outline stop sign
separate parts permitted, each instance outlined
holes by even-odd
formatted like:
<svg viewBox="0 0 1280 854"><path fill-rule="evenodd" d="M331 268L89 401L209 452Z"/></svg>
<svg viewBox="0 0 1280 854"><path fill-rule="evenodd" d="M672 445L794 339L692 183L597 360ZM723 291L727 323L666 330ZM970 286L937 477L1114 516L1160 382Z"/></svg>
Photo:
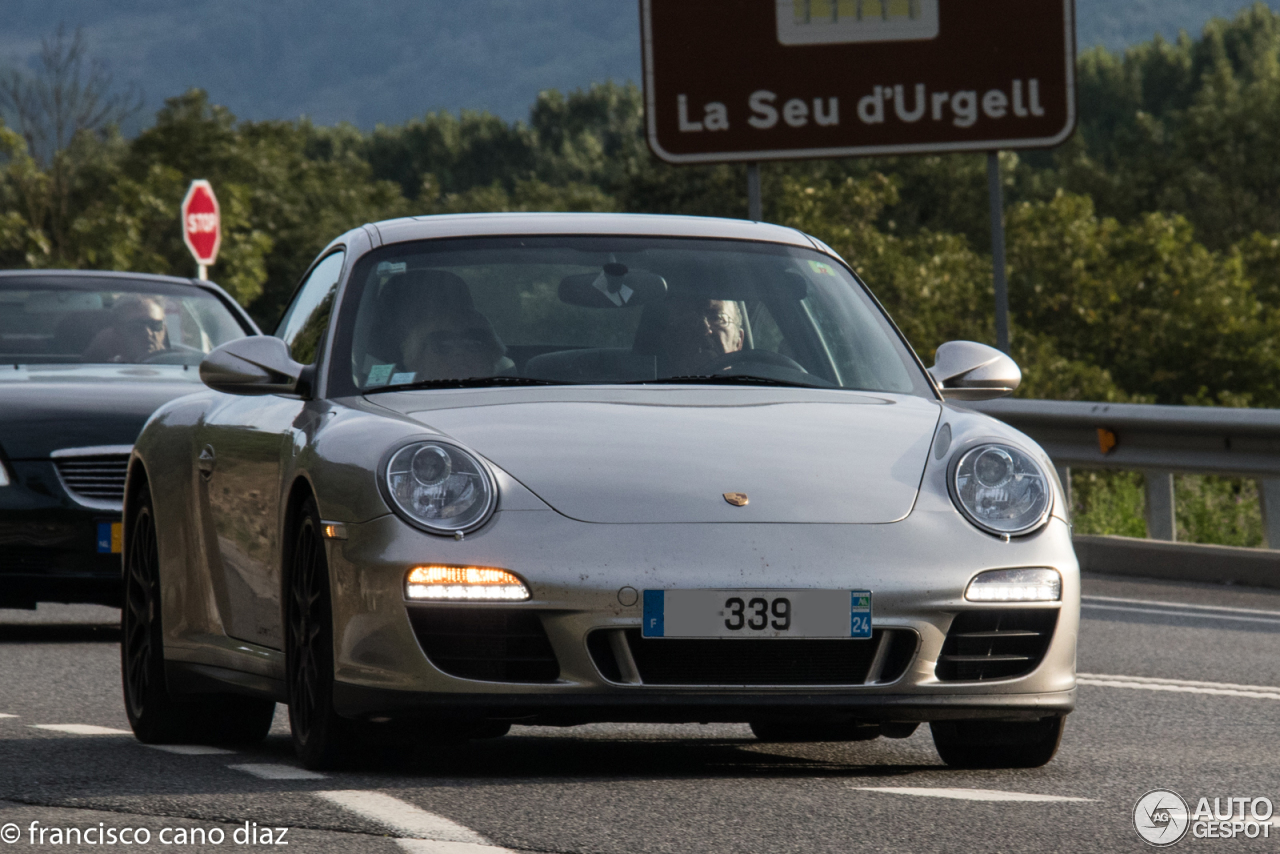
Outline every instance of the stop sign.
<svg viewBox="0 0 1280 854"><path fill-rule="evenodd" d="M209 182L201 179L192 182L182 203L181 212L184 241L199 265L208 266L215 263L221 241L220 210L215 194Z"/></svg>

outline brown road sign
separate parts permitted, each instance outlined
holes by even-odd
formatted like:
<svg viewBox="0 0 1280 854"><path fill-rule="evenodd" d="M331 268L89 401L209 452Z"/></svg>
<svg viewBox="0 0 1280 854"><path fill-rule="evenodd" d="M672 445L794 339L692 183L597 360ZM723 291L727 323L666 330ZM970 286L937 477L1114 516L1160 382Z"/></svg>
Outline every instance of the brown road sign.
<svg viewBox="0 0 1280 854"><path fill-rule="evenodd" d="M1046 147L1062 143L1075 129L1074 0L641 0L649 143L659 158L675 163L849 156Z"/></svg>

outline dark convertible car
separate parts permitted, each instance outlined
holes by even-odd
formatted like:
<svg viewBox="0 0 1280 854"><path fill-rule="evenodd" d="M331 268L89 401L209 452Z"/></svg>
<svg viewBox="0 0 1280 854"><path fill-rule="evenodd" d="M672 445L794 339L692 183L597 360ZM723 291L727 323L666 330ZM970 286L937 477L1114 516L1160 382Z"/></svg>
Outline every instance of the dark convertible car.
<svg viewBox="0 0 1280 854"><path fill-rule="evenodd" d="M196 367L208 351L230 340L259 333L251 318L220 288L209 282L144 274L77 271L0 271L0 608L31 608L41 601L120 604L120 524L126 468L135 438L151 413L163 403L202 388Z"/></svg>

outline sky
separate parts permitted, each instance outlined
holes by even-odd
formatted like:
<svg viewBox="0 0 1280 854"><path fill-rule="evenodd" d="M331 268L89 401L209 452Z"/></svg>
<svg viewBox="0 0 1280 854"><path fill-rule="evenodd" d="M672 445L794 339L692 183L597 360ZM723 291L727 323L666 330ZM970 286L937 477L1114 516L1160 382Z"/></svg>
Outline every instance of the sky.
<svg viewBox="0 0 1280 854"><path fill-rule="evenodd" d="M92 55L104 61L118 85L134 85L144 93L147 117L167 98L198 86L242 119L309 118L322 125L346 121L368 130L380 123L397 124L430 111L489 110L509 120L524 119L539 91L552 88L568 91L606 80L640 81L639 13L633 0L219 0L202 3L157 0L5 0L4 26L0 31L0 66L31 67L42 41L60 25L83 28ZM1159 32L1173 39L1181 28L1196 34L1213 15L1232 15L1247 5L1240 0L1077 0L1078 40L1082 48L1100 44L1116 51Z"/></svg>

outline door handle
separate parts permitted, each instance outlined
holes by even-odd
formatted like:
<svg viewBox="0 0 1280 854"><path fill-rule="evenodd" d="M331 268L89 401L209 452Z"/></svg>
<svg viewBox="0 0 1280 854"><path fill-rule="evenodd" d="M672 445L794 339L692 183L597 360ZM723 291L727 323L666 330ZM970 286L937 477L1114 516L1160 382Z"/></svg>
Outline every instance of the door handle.
<svg viewBox="0 0 1280 854"><path fill-rule="evenodd" d="M203 478L207 480L211 477L215 465L216 459L214 448L210 445L205 445L198 455L198 468Z"/></svg>

